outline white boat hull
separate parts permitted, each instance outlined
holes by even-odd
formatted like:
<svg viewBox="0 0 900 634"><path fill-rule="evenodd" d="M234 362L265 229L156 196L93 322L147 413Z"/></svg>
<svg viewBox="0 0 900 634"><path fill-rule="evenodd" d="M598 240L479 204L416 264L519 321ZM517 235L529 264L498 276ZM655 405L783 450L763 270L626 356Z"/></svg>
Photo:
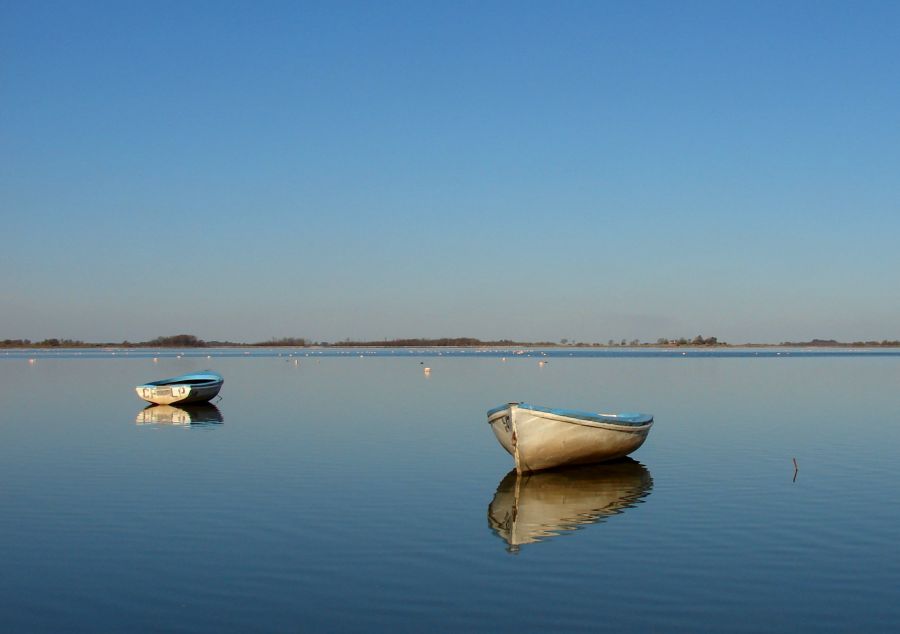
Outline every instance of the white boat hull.
<svg viewBox="0 0 900 634"><path fill-rule="evenodd" d="M184 385L160 386L140 386L136 388L137 395L144 400L159 405L185 404L209 401L219 393L221 384L215 386L198 388L194 386Z"/></svg>
<svg viewBox="0 0 900 634"><path fill-rule="evenodd" d="M187 404L205 402L217 396L223 384L223 380L220 375L210 372L190 374L136 386L135 391L140 398L148 402L159 405Z"/></svg>
<svg viewBox="0 0 900 634"><path fill-rule="evenodd" d="M618 424L614 422L587 420L583 418L524 408L515 402L504 409L491 411L487 419L499 443L514 457L517 473L535 471L568 465L597 463L626 456L640 447L645 440L652 425L652 417L645 425Z"/></svg>

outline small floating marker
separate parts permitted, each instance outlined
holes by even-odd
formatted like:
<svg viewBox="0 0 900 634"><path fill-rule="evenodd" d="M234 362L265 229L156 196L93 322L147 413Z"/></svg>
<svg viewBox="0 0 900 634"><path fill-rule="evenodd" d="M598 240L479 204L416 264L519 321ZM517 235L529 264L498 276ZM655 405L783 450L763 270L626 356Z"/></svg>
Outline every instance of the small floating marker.
<svg viewBox="0 0 900 634"><path fill-rule="evenodd" d="M294 359L294 363L295 367L299 366L300 362L298 359Z"/></svg>
<svg viewBox="0 0 900 634"><path fill-rule="evenodd" d="M30 358L29 360L29 364L35 364L36 360L35 358Z"/></svg>
<svg viewBox="0 0 900 634"><path fill-rule="evenodd" d="M426 367L423 369L423 373L426 375L430 375L431 371L431 369L430 367Z"/></svg>
<svg viewBox="0 0 900 634"><path fill-rule="evenodd" d="M543 360L542 360L537 364L541 367L544 367L547 362Z"/></svg>
<svg viewBox="0 0 900 634"><path fill-rule="evenodd" d="M507 358L506 357L502 357L501 360L502 362L506 362L507 360Z"/></svg>

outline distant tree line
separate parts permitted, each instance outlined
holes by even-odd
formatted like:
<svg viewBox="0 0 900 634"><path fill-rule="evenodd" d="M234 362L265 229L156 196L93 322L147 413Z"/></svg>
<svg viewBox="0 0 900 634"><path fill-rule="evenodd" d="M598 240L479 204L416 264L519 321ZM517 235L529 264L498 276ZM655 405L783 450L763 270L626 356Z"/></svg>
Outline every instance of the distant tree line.
<svg viewBox="0 0 900 634"><path fill-rule="evenodd" d="M525 346L542 346L547 347L556 345L550 342L519 342L507 339L486 341L469 337L459 337L457 338L416 338L388 339L373 341L346 339L342 341L333 343L323 342L318 342L314 345L337 347L463 347L491 346L496 347Z"/></svg>
<svg viewBox="0 0 900 634"><path fill-rule="evenodd" d="M466 337L452 338L419 338L387 339L374 341L345 339L339 342L319 342L300 337L290 337L272 338L265 341L249 343L239 343L227 341L205 341L193 335L180 334L169 336L161 336L148 341L136 342L125 341L118 343L86 343L82 341L67 339L49 339L34 342L28 339L7 339L0 341L0 347L13 348L25 347L34 348L57 347L107 347L140 348L146 347L167 348L241 347L306 347L310 346L333 347L455 347L478 346L554 346L553 342L519 342L508 339L489 341Z"/></svg>
<svg viewBox="0 0 900 634"><path fill-rule="evenodd" d="M304 347L310 344L308 342L305 338L289 337L284 337L280 338L274 338L263 342L259 342L248 344L252 346L263 347Z"/></svg>
<svg viewBox="0 0 900 634"><path fill-rule="evenodd" d="M0 342L0 348L39 347L44 348L67 347L85 347L90 345L78 340L66 339L50 338L41 341L33 342L28 339L5 339Z"/></svg>
<svg viewBox="0 0 900 634"><path fill-rule="evenodd" d="M36 341L28 339L8 339L0 340L0 348L96 348L109 347L132 348L194 348L217 347L246 347L250 346L271 347L303 347L311 344L306 338L294 337L274 338L267 341L252 343L241 343L226 341L205 341L189 333L168 336L160 336L148 341L136 342L125 340L121 342L88 343L79 340L52 338Z"/></svg>
<svg viewBox="0 0 900 634"><path fill-rule="evenodd" d="M887 340L877 341L873 340L867 341L842 342L832 339L827 340L819 339L811 339L813 340L802 342L783 342L779 345L785 346L798 347L900 347L900 340Z"/></svg>
<svg viewBox="0 0 900 634"><path fill-rule="evenodd" d="M716 336L708 337L703 337L702 335L698 335L690 340L684 337L672 339L661 338L657 340L657 345L684 346L688 345L693 346L707 346L728 345L723 342L719 342Z"/></svg>
<svg viewBox="0 0 900 634"><path fill-rule="evenodd" d="M158 337L148 342L134 345L145 345L151 347L207 347L206 342L193 335L184 334L162 337Z"/></svg>
<svg viewBox="0 0 900 634"><path fill-rule="evenodd" d="M253 343L241 343L226 341L205 341L189 333L157 337L149 341L137 342L124 341L119 343L88 343L78 340L62 338L50 338L39 341L32 341L28 339L0 339L0 348L100 348L105 347L138 348L270 347L382 347L386 348L435 347L546 347L562 346L573 347L666 346L728 346L716 338L699 335L691 339L684 337L674 339L660 338L654 343L643 343L636 339L608 340L607 344L579 342L563 339L556 343L547 341L531 342L516 341L511 339L485 340L470 337L442 338L410 338L388 339L374 341L345 339L338 342L313 341L302 337L281 337ZM783 342L779 344L746 344L755 346L775 345L797 347L900 347L900 340L840 342L833 339L813 339L800 342Z"/></svg>
<svg viewBox="0 0 900 634"><path fill-rule="evenodd" d="M5 339L0 342L0 348L17 348L21 347L36 348L83 348L116 347L130 348L139 347L205 347L210 344L194 336L184 334L165 337L158 337L150 341L138 342L131 342L127 340L120 342L87 343L81 340L50 338L39 341L32 341L28 339Z"/></svg>

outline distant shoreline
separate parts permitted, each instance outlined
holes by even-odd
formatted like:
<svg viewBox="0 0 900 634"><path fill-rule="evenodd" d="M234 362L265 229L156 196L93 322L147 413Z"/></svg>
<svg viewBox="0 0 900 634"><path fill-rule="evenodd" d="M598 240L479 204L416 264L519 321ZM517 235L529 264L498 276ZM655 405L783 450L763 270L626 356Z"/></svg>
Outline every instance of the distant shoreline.
<svg viewBox="0 0 900 634"><path fill-rule="evenodd" d="M381 342L285 343L278 341L255 343L220 342L216 341L204 342L197 340L191 343L151 342L91 343L59 339L59 343L33 342L26 340L0 340L0 350L88 350L105 349L128 350L167 349L213 349L234 348L238 349L275 348L316 350L327 349L413 349L420 348L493 349L660 349L703 350L748 348L761 349L808 348L824 349L839 348L900 348L900 340L892 340L857 342L840 342L833 340L814 340L806 342L754 343L733 344L720 342L710 344L682 343L628 343L620 344L531 342L493 341L452 343L447 340L398 340Z"/></svg>

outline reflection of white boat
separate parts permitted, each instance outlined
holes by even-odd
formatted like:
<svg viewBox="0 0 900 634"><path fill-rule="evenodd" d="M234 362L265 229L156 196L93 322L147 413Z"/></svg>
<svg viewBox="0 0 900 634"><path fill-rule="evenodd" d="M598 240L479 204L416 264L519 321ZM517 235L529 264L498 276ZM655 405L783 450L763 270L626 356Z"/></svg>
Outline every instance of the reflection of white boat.
<svg viewBox="0 0 900 634"><path fill-rule="evenodd" d="M135 390L140 398L149 402L162 405L203 402L208 401L216 396L224 383L223 376L209 370L197 373L188 374L152 382L136 386Z"/></svg>
<svg viewBox="0 0 900 634"><path fill-rule="evenodd" d="M585 525L601 522L609 516L622 513L648 495L652 487L652 478L645 467L633 459L627 458L616 461L597 465L585 465L545 472L521 474L512 469L501 481L488 508L488 520L490 528L507 543L511 552L516 552L521 545L538 542L566 531L573 531Z"/></svg>
<svg viewBox="0 0 900 634"><path fill-rule="evenodd" d="M533 471L566 465L594 463L626 456L642 445L653 423L653 417L645 414L598 414L573 410L545 408L522 403L511 403L487 411L488 422L501 445L514 457L517 472Z"/></svg>
<svg viewBox="0 0 900 634"><path fill-rule="evenodd" d="M223 417L220 411L216 406L209 403L183 405L178 407L167 405L151 405L139 412L135 421L137 425L153 424L176 425L208 424L223 423Z"/></svg>

